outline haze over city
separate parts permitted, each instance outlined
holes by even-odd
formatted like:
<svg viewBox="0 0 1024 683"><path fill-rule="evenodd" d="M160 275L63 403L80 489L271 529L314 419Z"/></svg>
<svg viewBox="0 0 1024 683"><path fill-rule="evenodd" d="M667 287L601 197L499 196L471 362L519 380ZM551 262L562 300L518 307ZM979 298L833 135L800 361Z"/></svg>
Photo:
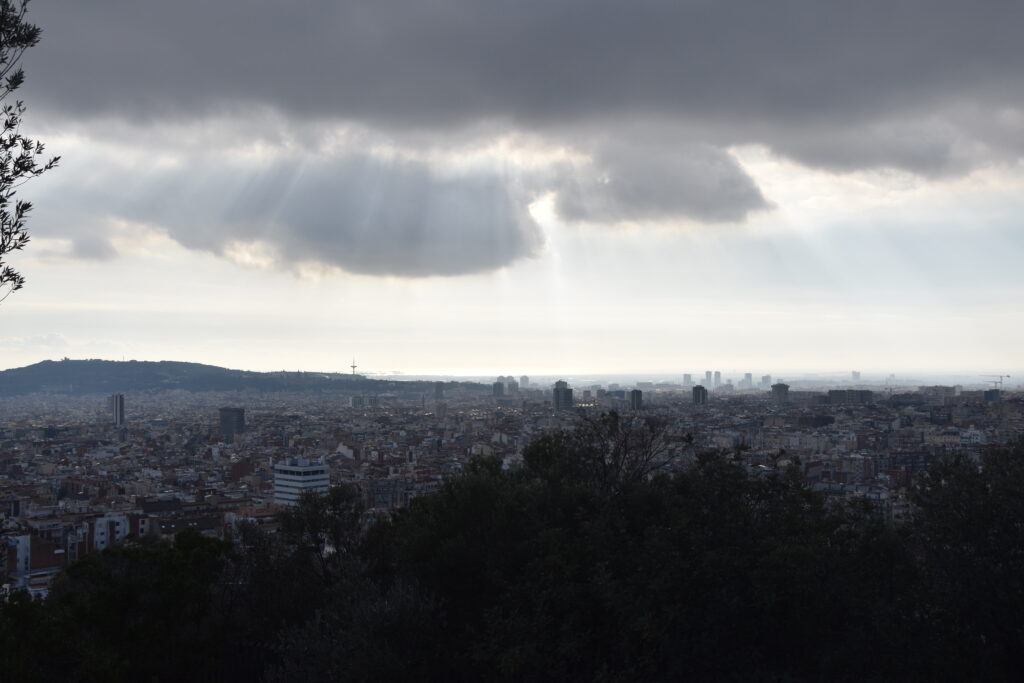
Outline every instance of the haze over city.
<svg viewBox="0 0 1024 683"><path fill-rule="evenodd" d="M0 368L65 357L189 361L256 370L346 371L353 355L365 372L452 375L738 372L1008 373L1018 377L1024 332L1022 258L1024 53L1017 35L1024 6L944 2L763 4L522 2L493 6L456 0L434 3L224 1L216 3L49 0L31 6L45 39L24 55L26 128L62 157L61 166L18 191L35 203L29 248L9 258L29 281L0 307Z"/></svg>

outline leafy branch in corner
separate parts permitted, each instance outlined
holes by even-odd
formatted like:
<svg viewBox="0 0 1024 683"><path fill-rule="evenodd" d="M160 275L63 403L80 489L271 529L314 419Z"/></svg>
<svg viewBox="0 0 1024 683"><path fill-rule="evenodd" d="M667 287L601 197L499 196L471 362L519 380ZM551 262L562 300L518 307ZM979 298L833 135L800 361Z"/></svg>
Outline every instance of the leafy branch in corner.
<svg viewBox="0 0 1024 683"><path fill-rule="evenodd" d="M23 249L30 239L25 224L33 204L16 198L16 190L28 180L38 176L55 167L59 161L59 157L46 158L45 145L22 134L21 125L25 109L24 101L18 100L14 102L4 102L0 115L3 123L0 135L0 303L23 286L26 278L3 260L4 255ZM38 42L42 30L24 20L30 0L0 0L0 101L6 100L8 96L23 84L25 76L18 64L25 50Z"/></svg>

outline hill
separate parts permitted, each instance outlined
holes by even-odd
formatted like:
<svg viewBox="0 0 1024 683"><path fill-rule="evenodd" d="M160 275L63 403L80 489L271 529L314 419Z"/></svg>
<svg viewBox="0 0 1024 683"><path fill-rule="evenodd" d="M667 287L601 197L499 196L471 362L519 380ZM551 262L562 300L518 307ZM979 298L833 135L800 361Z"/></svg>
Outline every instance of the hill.
<svg viewBox="0 0 1024 683"><path fill-rule="evenodd" d="M14 396L39 392L83 395L101 393L178 390L196 392L254 390L264 392L285 391L343 393L361 392L372 393L422 393L432 390L433 383L421 381L376 380L360 375L308 372L258 372L230 369L204 364L171 361L150 362L145 361L65 360L45 361L29 366L0 371L0 396ZM460 383L463 387L487 391L482 384Z"/></svg>

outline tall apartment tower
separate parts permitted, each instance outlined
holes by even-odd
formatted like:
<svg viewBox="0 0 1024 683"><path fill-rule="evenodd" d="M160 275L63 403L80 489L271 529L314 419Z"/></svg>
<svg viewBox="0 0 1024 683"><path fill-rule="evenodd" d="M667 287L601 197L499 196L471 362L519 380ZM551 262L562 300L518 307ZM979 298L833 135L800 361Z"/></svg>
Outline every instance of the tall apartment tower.
<svg viewBox="0 0 1024 683"><path fill-rule="evenodd" d="M519 386L520 384L520 388L525 389L529 388L530 384L530 380L528 376L524 375L520 377Z"/></svg>
<svg viewBox="0 0 1024 683"><path fill-rule="evenodd" d="M713 385L716 389L722 384L721 377L721 371L714 371L714 381Z"/></svg>
<svg viewBox="0 0 1024 683"><path fill-rule="evenodd" d="M498 381L494 382L492 385L492 395L495 397L501 397L505 395L505 384L503 378L499 377Z"/></svg>
<svg viewBox="0 0 1024 683"><path fill-rule="evenodd" d="M706 371L705 374L705 383L704 381L705 386L711 386L712 384L712 372L710 371Z"/></svg>
<svg viewBox="0 0 1024 683"><path fill-rule="evenodd" d="M775 403L784 404L788 402L788 397L789 385L782 383L771 385L772 399Z"/></svg>
<svg viewBox="0 0 1024 683"><path fill-rule="evenodd" d="M125 422L125 410L124 395L119 393L109 396L109 405L111 412L112 422L114 426L119 427L124 426Z"/></svg>
<svg viewBox="0 0 1024 683"><path fill-rule="evenodd" d="M859 382L861 379L861 373L858 371L851 371L851 380L855 382Z"/></svg>
<svg viewBox="0 0 1024 683"><path fill-rule="evenodd" d="M761 387L765 389L769 389L772 383L772 379L771 375L763 375L761 378Z"/></svg>
<svg viewBox="0 0 1024 683"><path fill-rule="evenodd" d="M703 385L697 385L692 388L693 401L695 405L702 405L707 403L708 399L708 391Z"/></svg>
<svg viewBox="0 0 1024 683"><path fill-rule="evenodd" d="M274 502L278 504L292 506L296 505L303 494L311 492L321 494L329 491L330 485L328 468L323 462L322 458L316 461L299 458L290 458L274 465Z"/></svg>
<svg viewBox="0 0 1024 683"><path fill-rule="evenodd" d="M245 423L244 408L228 407L219 408L220 434L222 443L230 444L234 442L236 436L245 432Z"/></svg>
<svg viewBox="0 0 1024 683"><path fill-rule="evenodd" d="M642 391L638 389L635 389L629 392L630 409L635 411L637 410L641 410L643 405Z"/></svg>
<svg viewBox="0 0 1024 683"><path fill-rule="evenodd" d="M553 407L557 410L571 410L573 406L573 390L569 388L567 382L560 380L556 382L553 392Z"/></svg>
<svg viewBox="0 0 1024 683"><path fill-rule="evenodd" d="M693 385L692 376L692 374L684 374L683 377L683 385L688 387Z"/></svg>

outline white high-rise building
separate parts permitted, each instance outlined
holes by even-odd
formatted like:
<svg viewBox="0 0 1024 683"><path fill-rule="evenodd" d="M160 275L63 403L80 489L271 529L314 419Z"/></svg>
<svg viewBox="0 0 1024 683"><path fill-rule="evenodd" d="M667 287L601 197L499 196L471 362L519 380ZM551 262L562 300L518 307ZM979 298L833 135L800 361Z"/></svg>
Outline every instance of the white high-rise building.
<svg viewBox="0 0 1024 683"><path fill-rule="evenodd" d="M330 481L328 469L322 458L314 461L303 458L289 458L274 465L274 502L277 504L293 506L297 504L301 496L306 492L325 493L330 489Z"/></svg>

